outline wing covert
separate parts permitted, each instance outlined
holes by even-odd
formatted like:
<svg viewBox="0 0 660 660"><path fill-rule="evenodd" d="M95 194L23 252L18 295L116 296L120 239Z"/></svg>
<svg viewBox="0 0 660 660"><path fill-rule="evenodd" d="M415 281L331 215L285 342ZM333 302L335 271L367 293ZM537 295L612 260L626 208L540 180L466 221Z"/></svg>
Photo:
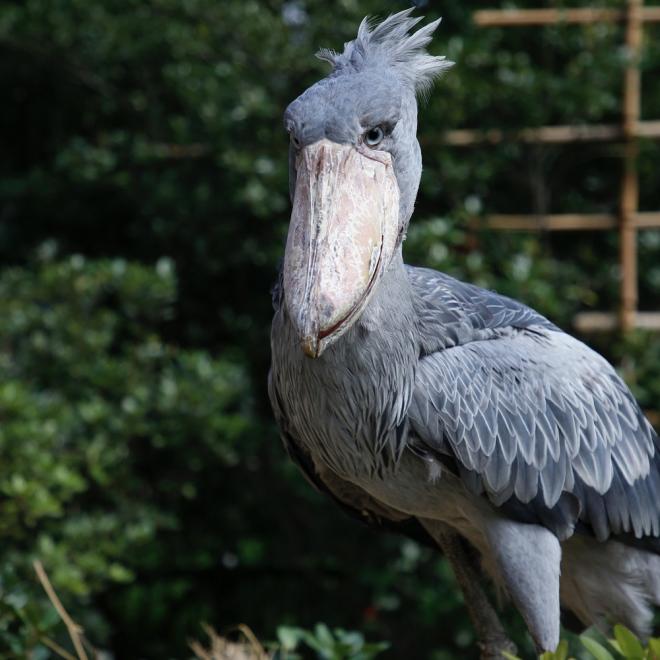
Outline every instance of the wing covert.
<svg viewBox="0 0 660 660"><path fill-rule="evenodd" d="M414 292L423 354L429 354L442 349L484 339L489 339L511 328L526 328L534 326L560 331L557 327L536 311L515 300L471 284L462 282L448 275L429 269L407 266L407 271Z"/></svg>
<svg viewBox="0 0 660 660"><path fill-rule="evenodd" d="M415 390L409 416L420 449L454 457L465 483L476 492L484 492L494 504L509 510L524 508L552 527L552 522L561 535L570 535L578 519L591 526L597 537L606 539L609 534L632 533L637 537L660 534L660 442L623 381L601 356L548 322L536 325L532 310L521 305L507 307L508 299L503 299L502 310L482 323L473 323L474 336L422 357L419 362Z"/></svg>

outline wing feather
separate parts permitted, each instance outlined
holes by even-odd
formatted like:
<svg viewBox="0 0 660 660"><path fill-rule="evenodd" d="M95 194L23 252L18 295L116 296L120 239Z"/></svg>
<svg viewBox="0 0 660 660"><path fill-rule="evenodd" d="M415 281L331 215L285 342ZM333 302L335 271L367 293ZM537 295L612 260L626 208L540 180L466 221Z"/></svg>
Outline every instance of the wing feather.
<svg viewBox="0 0 660 660"><path fill-rule="evenodd" d="M611 534L633 534L638 538L660 533L660 441L622 380L602 357L522 304L430 271L409 269L413 286L420 299L419 312L423 345L409 417L416 441L432 451L455 456L465 484L475 492L484 492L496 506L557 525L557 534L569 535L577 523L590 526L599 540Z"/></svg>

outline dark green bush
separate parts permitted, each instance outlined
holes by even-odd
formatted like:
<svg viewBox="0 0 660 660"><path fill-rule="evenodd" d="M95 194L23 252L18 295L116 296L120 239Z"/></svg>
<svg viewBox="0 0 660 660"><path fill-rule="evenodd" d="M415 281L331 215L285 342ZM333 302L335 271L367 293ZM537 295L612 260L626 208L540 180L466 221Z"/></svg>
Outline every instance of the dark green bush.
<svg viewBox="0 0 660 660"><path fill-rule="evenodd" d="M2 569L0 648L17 637L15 612L44 632L55 622L33 577L31 561L41 558L57 588L77 604L77 616L98 635L107 637L94 596L133 582L141 570L172 563L173 557L162 560L167 544L163 537L181 535L202 554L205 546L186 525L186 511L197 508L199 499L228 496L209 476L235 467L250 420L251 400L244 370L232 360L212 357L204 351L176 349L163 340L160 327L169 320L176 291L172 262L162 259L152 269L119 259L90 262L77 254L63 261L41 261L31 268L9 268L0 273L0 420L0 453L3 462L0 477L0 565Z"/></svg>
<svg viewBox="0 0 660 660"><path fill-rule="evenodd" d="M244 621L263 639L274 639L278 624L311 628L317 621L393 643L385 657L475 658L474 638L448 567L431 550L360 527L311 490L282 453L264 392L269 356L270 286L274 280L288 221L287 138L280 119L286 104L328 69L312 55L319 46L342 47L364 15L394 12L410 3L357 0L224 0L8 0L0 5L0 144L0 654L22 658L37 642L35 629L60 637L63 631L32 575L31 560L40 556L63 600L97 645L112 650L117 658L186 656L188 638L198 637L202 620L222 629ZM624 56L621 25L479 30L470 20L473 9L497 6L493 0L418 2L429 19L445 15L432 49L458 62L419 111L425 169L406 252L407 261L442 269L529 302L568 330L579 309L615 309L617 243L614 234L493 234L467 224L488 212L616 211L621 162L614 147L601 145L450 148L441 140L444 129L617 121ZM644 407L657 408L660 394L660 344L656 335L589 338L605 354L621 363ZM640 238L641 307L656 310L660 292L658 231ZM660 118L660 88L652 83L660 67L657 26L648 28L643 64L643 118ZM641 145L642 209L660 209L657 145ZM509 616L516 638L524 640L519 619Z"/></svg>

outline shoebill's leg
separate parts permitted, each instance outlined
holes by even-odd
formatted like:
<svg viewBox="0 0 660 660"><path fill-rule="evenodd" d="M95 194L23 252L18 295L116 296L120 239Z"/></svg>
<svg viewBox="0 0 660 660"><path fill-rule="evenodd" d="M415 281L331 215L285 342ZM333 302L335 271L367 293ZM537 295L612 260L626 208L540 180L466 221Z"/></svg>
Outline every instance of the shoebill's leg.
<svg viewBox="0 0 660 660"><path fill-rule="evenodd" d="M485 526L485 532L496 568L514 604L522 616L532 637L538 652L554 651L559 643L560 625L560 580L561 548L557 537L547 529L538 525L519 523L503 518L493 517Z"/></svg>
<svg viewBox="0 0 660 660"><path fill-rule="evenodd" d="M440 522L427 519L420 519L421 523L440 547L452 567L457 581L463 593L466 607L478 638L482 660L501 659L503 650L515 654L517 649L515 645L508 637L496 613L482 589L480 585L482 578L474 560L471 550L460 536L449 527Z"/></svg>

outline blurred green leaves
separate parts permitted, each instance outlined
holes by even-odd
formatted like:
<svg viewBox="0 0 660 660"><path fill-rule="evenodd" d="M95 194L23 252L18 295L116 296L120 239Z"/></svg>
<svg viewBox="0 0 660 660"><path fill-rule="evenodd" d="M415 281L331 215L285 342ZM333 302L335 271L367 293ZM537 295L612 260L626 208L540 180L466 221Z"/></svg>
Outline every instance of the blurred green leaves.
<svg viewBox="0 0 660 660"><path fill-rule="evenodd" d="M328 70L312 54L321 46L341 48L366 14L383 15L409 6L408 1L230 0L8 0L0 5L0 73L4 93L0 124L0 642L16 656L37 644L34 630L53 631L53 616L32 576L30 560L39 555L63 598L99 646L111 649L117 658L184 655L202 620L221 628L245 621L264 639L273 639L278 624L310 629L325 620L337 645L336 627L364 630L367 638L392 640L391 657L475 658L474 637L448 566L431 551L411 541L378 535L350 521L306 484L281 449L264 391L269 358L270 287L275 277L289 218L287 140L281 117L288 103ZM576 310L615 308L618 282L616 236L607 234L495 234L479 224L486 213L616 212L621 161L612 145L539 146L512 144L461 149L445 145L444 130L618 121L623 54L621 25L478 30L471 21L472 10L498 6L493 0L417 3L429 20L444 17L430 50L457 62L420 109L419 133L425 169L404 255L411 264L430 266L523 300L569 330ZM643 406L657 409L660 398L660 341L655 334L591 337L588 341L621 364ZM657 309L660 290L658 237L651 231L640 238L641 308ZM658 26L648 28L643 63L643 117L660 118ZM657 144L643 143L640 165L642 210L660 209ZM519 618L506 621L527 654L532 652ZM588 0L562 0L559 5L588 6Z"/></svg>
<svg viewBox="0 0 660 660"><path fill-rule="evenodd" d="M43 600L32 585L31 560L41 558L58 588L79 598L89 596L108 582L132 582L140 565L135 556L156 542L158 534L179 529L176 512L161 503L169 499L195 500L198 495L198 478L208 460L218 469L237 464L239 443L247 428L250 399L243 370L231 361L213 358L201 351L176 349L164 341L159 330L169 318L177 288L171 263L163 259L151 268L120 260L90 261L76 255L62 261L40 260L31 268L9 268L0 273L0 366L4 375L0 387L0 451L3 467L0 477L0 563L22 577L8 586L4 580L0 600L8 608ZM167 468L167 455L176 455L176 464ZM161 466L157 474L150 474L152 464Z"/></svg>
<svg viewBox="0 0 660 660"><path fill-rule="evenodd" d="M361 633L353 631L348 631L338 628L331 631L324 623L318 623L311 631L300 628L282 626L278 628L277 634L280 645L279 652L283 659L295 660L304 657L294 652L303 645L314 651L318 660L371 660L389 647L389 643L367 643Z"/></svg>
<svg viewBox="0 0 660 660"><path fill-rule="evenodd" d="M561 640L556 650L543 653L539 656L539 660L564 660L578 658L582 660L613 660L621 658L625 660L657 660L660 652L660 638L650 638L647 643L642 643L639 638L626 627L620 624L615 624L613 628L614 639L604 639L600 633L597 639L593 632L580 635L575 641L573 650L569 653L569 640L565 639ZM510 660L520 660L515 656L505 651L504 656Z"/></svg>

